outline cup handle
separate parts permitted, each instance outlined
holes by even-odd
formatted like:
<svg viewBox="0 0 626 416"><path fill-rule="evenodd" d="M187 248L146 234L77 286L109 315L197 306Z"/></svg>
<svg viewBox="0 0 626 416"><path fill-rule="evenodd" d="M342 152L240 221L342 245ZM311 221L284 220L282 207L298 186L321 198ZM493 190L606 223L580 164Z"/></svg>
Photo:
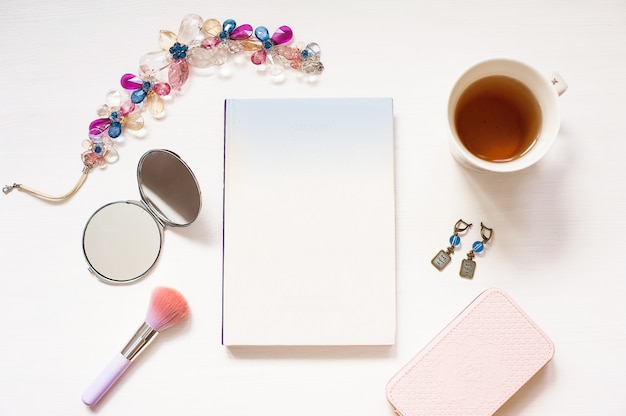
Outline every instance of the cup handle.
<svg viewBox="0 0 626 416"><path fill-rule="evenodd" d="M550 78L550 82L554 87L558 95L560 96L568 89L568 85L566 81L562 78L560 74L556 72L553 72L551 77Z"/></svg>

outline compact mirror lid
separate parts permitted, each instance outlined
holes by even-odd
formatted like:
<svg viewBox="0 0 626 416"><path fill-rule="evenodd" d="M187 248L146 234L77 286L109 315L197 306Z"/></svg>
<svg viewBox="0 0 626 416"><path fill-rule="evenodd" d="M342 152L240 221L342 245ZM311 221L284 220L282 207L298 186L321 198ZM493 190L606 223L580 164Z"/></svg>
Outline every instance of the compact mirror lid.
<svg viewBox="0 0 626 416"><path fill-rule="evenodd" d="M156 149L145 153L140 160L137 169L137 175L141 197L144 202L150 210L160 221L169 226L186 226L192 223L198 217L201 206L201 191L194 174L185 162L176 154L168 150Z"/></svg>

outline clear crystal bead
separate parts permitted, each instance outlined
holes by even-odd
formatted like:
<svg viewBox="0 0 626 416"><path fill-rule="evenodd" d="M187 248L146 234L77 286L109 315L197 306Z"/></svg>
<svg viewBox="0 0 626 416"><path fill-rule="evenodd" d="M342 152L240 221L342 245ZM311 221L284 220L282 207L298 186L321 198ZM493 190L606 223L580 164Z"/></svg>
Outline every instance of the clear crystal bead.
<svg viewBox="0 0 626 416"><path fill-rule="evenodd" d="M303 63L302 67L302 71L307 74L319 74L323 71L324 67L322 63L318 61L312 60L308 60Z"/></svg>
<svg viewBox="0 0 626 416"><path fill-rule="evenodd" d="M187 56L187 60L190 65L194 67L203 68L207 67L213 64L212 57L217 49L194 48L189 51Z"/></svg>
<svg viewBox="0 0 626 416"><path fill-rule="evenodd" d="M166 51L156 51L145 54L141 58L139 64L139 69L141 74L147 77L151 77L156 76L159 72L165 68L172 62L171 55Z"/></svg>
<svg viewBox="0 0 626 416"><path fill-rule="evenodd" d="M280 55L275 55L277 56L274 56L275 67L281 67L288 68L290 67L290 63L289 59L284 56Z"/></svg>
<svg viewBox="0 0 626 416"><path fill-rule="evenodd" d="M272 65L271 64L270 73L273 76L278 76L284 73L284 67L277 62Z"/></svg>
<svg viewBox="0 0 626 416"><path fill-rule="evenodd" d="M115 163L119 158L119 154L116 148L110 148L107 152L105 156L105 158L106 162L110 164Z"/></svg>
<svg viewBox="0 0 626 416"><path fill-rule="evenodd" d="M119 108L121 104L122 100L122 94L117 90L110 90L106 95L105 100L107 105L111 108Z"/></svg>
<svg viewBox="0 0 626 416"><path fill-rule="evenodd" d="M215 65L223 65L228 59L228 52L223 48L217 48L213 54L211 60L212 58L212 63Z"/></svg>
<svg viewBox="0 0 626 416"><path fill-rule="evenodd" d="M319 55L321 53L321 49L319 45L316 43L312 42L312 43L307 44L306 49L311 53L315 55Z"/></svg>
<svg viewBox="0 0 626 416"><path fill-rule="evenodd" d="M193 14L187 14L183 19L180 26L178 33L178 41L183 44L189 45L198 40L203 24L203 19L199 15Z"/></svg>
<svg viewBox="0 0 626 416"><path fill-rule="evenodd" d="M97 116L103 118L108 118L110 115L110 108L106 105L102 105L104 106L99 107L96 112Z"/></svg>
<svg viewBox="0 0 626 416"><path fill-rule="evenodd" d="M227 45L228 45L228 49L230 53L236 53L240 52L242 48L240 44L238 42L234 41L229 41Z"/></svg>

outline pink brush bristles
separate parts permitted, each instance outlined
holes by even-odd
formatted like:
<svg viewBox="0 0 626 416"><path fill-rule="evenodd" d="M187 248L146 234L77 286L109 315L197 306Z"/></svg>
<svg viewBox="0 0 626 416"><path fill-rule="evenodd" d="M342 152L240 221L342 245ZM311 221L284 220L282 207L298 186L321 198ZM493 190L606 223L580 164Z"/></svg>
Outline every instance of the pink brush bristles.
<svg viewBox="0 0 626 416"><path fill-rule="evenodd" d="M175 289L164 287L159 287L154 289L151 298L145 321L148 325L156 331L160 332L173 326L185 320L189 315L189 307L184 297Z"/></svg>

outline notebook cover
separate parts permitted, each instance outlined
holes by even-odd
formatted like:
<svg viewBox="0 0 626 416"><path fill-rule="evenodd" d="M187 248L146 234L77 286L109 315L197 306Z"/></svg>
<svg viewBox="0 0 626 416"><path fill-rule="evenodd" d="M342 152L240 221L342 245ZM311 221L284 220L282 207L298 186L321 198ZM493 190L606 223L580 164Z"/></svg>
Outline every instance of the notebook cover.
<svg viewBox="0 0 626 416"><path fill-rule="evenodd" d="M465 416L480 415L492 415L520 388L553 357L554 347L551 341L508 295L497 289L488 289L473 302L415 357L390 380L386 388L387 398L400 416L435 415Z"/></svg>
<svg viewBox="0 0 626 416"><path fill-rule="evenodd" d="M393 112L391 98L321 98L317 99L230 99L225 101L225 134L222 343L226 345L386 345L395 343L395 230Z"/></svg>

